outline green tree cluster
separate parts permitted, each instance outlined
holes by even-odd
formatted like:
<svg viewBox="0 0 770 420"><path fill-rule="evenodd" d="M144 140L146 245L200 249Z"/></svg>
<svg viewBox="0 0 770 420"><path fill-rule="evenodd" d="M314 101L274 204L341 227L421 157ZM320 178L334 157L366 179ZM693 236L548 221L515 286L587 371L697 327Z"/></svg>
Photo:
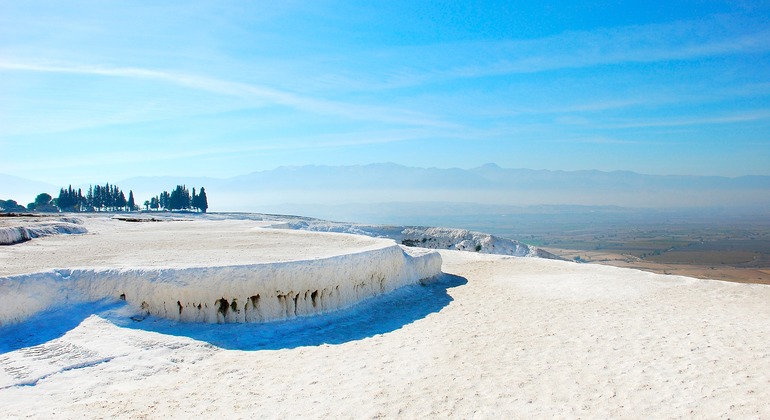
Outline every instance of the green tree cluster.
<svg viewBox="0 0 770 420"><path fill-rule="evenodd" d="M133 191L129 191L128 198L118 186L107 183L103 185L91 185L85 193L80 189L74 189L70 184L66 189L61 187L58 197L54 198L49 193L42 193L38 195L33 203L29 203L26 208L13 200L0 200L0 212L40 211L53 212L65 211L72 212L131 211L138 211L139 207L136 203ZM178 185L171 193L164 191L160 194L143 203L147 210L195 210L205 213L209 207L205 188L201 187L198 194L194 187L191 194L184 184Z"/></svg>
<svg viewBox="0 0 770 420"><path fill-rule="evenodd" d="M135 211L140 209L135 202L133 192L129 191L128 200L125 194L118 186L108 184L91 186L85 193L80 189L75 189L70 185L66 188L61 188L57 197L53 198L49 193L40 193L33 202L28 204L26 208L17 204L14 200L0 200L0 211L20 211L57 212L61 211L72 212L125 211Z"/></svg>
<svg viewBox="0 0 770 420"><path fill-rule="evenodd" d="M15 200L10 199L8 200L0 200L0 212L23 212L28 210L23 205L19 205Z"/></svg>
<svg viewBox="0 0 770 420"><path fill-rule="evenodd" d="M47 193L41 193L35 198L34 202L28 204L27 207L29 210L43 212L58 212L58 208L56 206L52 196Z"/></svg>
<svg viewBox="0 0 770 420"><path fill-rule="evenodd" d="M55 202L58 208L63 211L81 211L81 208L87 206L87 202L80 189L74 190L71 185L66 189L60 189L59 195Z"/></svg>
<svg viewBox="0 0 770 420"><path fill-rule="evenodd" d="M192 191L192 195L185 185L178 185L171 192L165 191L143 203L147 209L172 211L177 210L196 210L204 213L207 211L208 205L205 188L201 186L200 193L196 193L195 187Z"/></svg>
<svg viewBox="0 0 770 420"><path fill-rule="evenodd" d="M124 192L117 186L108 183L103 186L100 185L90 186L85 196L82 200L81 208L85 207L85 211L136 211L138 208L135 203L133 192L129 190L129 198L127 199ZM66 197L67 191L62 190Z"/></svg>

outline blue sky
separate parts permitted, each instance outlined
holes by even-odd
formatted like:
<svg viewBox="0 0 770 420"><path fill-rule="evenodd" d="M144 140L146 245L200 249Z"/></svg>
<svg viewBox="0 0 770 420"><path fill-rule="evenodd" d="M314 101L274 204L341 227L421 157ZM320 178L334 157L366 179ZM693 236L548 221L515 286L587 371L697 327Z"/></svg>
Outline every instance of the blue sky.
<svg viewBox="0 0 770 420"><path fill-rule="evenodd" d="M471 168L491 161L508 168L630 170L649 174L770 175L770 5L766 2L596 2L432 1L310 2L210 1L0 1L0 172L60 185L65 183L114 182L137 175L232 176L288 165L344 165L389 162L415 166Z"/></svg>

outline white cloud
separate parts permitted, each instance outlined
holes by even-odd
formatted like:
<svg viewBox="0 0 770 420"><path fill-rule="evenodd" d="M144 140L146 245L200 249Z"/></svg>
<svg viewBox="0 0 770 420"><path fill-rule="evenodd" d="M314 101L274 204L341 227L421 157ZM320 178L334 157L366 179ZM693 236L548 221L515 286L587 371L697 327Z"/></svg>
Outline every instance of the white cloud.
<svg viewBox="0 0 770 420"><path fill-rule="evenodd" d="M770 29L765 25L736 18L719 17L698 21L642 25L584 31L567 32L539 39L461 42L395 48L354 56L353 60L374 63L378 70L324 79L330 83L337 82L340 88L367 89L392 89L455 80L507 75L630 63L646 63L688 60L729 55L762 53L770 51ZM410 66L402 63L416 63Z"/></svg>
<svg viewBox="0 0 770 420"><path fill-rule="evenodd" d="M353 120L370 120L414 126L441 127L457 127L457 124L449 123L425 114L412 111L365 105L316 98L254 84L234 82L209 77L190 74L130 67L105 67L81 65L41 64L0 60L0 70L86 75L155 80L222 95L254 99L299 110L316 114L336 116Z"/></svg>
<svg viewBox="0 0 770 420"><path fill-rule="evenodd" d="M750 110L739 113L732 113L719 115L692 117L685 117L666 119L646 119L632 120L625 122L612 123L597 126L603 128L619 128L623 129L628 128L667 127L720 124L727 124L747 122L770 119L770 109L758 109L756 110Z"/></svg>

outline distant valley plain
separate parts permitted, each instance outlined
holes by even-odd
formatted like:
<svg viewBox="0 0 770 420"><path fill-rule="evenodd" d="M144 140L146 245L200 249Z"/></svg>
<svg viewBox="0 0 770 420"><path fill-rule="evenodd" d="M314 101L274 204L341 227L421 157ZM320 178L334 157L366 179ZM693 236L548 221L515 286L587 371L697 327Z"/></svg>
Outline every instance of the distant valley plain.
<svg viewBox="0 0 770 420"><path fill-rule="evenodd" d="M584 263L595 263L639 269L656 273L681 275L698 278L753 283L770 284L770 221L767 215L727 215L718 213L658 212L599 212L541 215L537 217L517 217L516 223L505 224L503 220L488 220L488 226L476 227L498 235L515 239L541 247L561 257Z"/></svg>
<svg viewBox="0 0 770 420"><path fill-rule="evenodd" d="M770 284L770 212L764 209L635 209L607 206L536 206L522 207L465 205L454 203L437 203L419 206L405 203L392 203L378 206L357 206L293 209L313 213L317 217L382 224L443 226L480 231L538 246L563 258L581 263L593 263L632 268L663 274L673 274L699 278L751 283Z"/></svg>

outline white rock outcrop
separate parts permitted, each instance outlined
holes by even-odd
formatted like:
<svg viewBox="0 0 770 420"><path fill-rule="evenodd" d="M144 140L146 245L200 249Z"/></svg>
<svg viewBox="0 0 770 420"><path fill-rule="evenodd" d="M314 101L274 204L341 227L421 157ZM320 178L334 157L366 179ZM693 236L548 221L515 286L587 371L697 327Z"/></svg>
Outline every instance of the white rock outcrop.
<svg viewBox="0 0 770 420"><path fill-rule="evenodd" d="M441 273L441 257L437 252L409 249L394 244L383 248L316 259L243 265L177 268L87 268L59 269L36 273L0 277L0 326L23 321L38 312L72 303L95 301L106 298L123 299L139 313L187 322L226 323L235 322L259 322L292 318L326 312L350 306L364 299L391 291L399 287L433 278Z"/></svg>
<svg viewBox="0 0 770 420"><path fill-rule="evenodd" d="M63 234L83 234L89 232L86 228L76 223L68 222L49 222L45 223L38 223L22 226L0 227L0 245L11 245L29 240L35 238Z"/></svg>

